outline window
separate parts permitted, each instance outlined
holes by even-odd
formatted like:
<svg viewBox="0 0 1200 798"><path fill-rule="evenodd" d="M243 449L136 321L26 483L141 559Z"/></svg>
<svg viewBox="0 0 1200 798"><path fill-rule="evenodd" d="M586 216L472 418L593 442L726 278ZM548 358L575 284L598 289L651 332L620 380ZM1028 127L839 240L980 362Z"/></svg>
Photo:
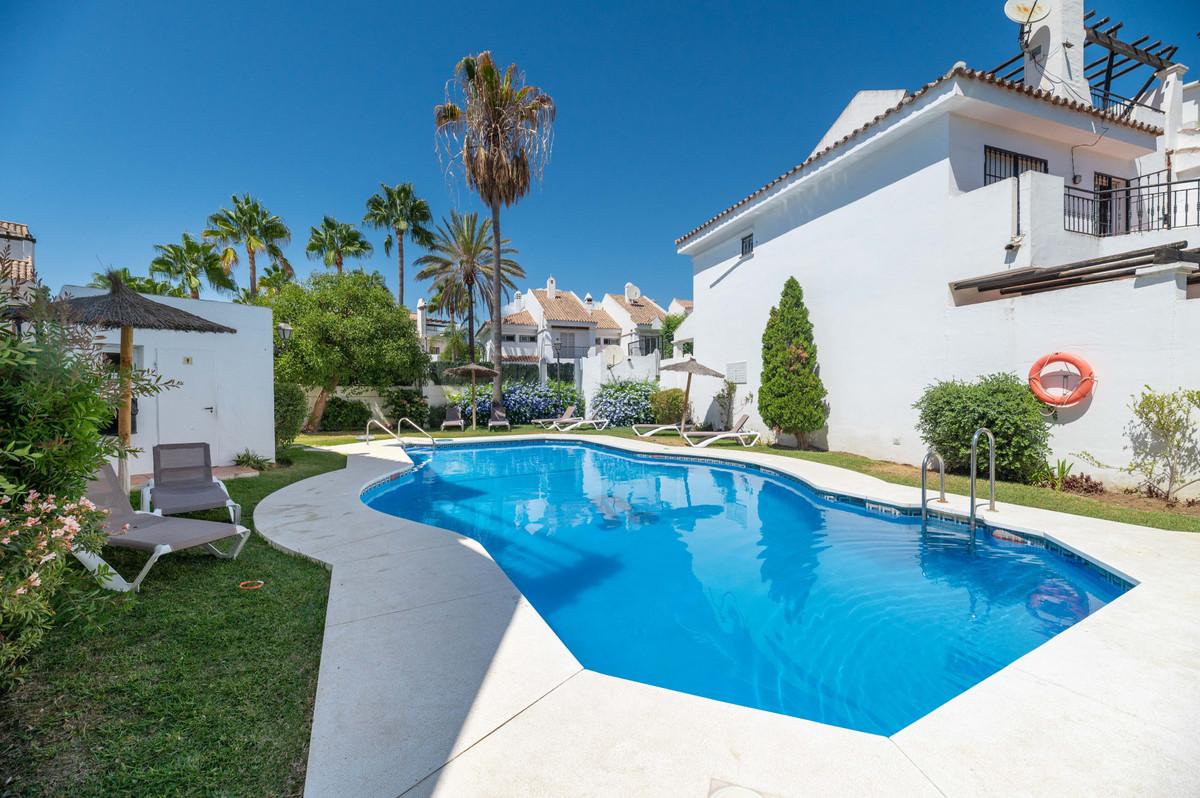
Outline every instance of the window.
<svg viewBox="0 0 1200 798"><path fill-rule="evenodd" d="M728 363L725 370L726 378L731 382L738 384L745 384L747 381L747 364L745 361Z"/></svg>
<svg viewBox="0 0 1200 798"><path fill-rule="evenodd" d="M536 343L537 339L537 335L518 335L518 341L522 343Z"/></svg>
<svg viewBox="0 0 1200 798"><path fill-rule="evenodd" d="M741 256L744 257L751 255L754 248L754 238L753 233L741 237Z"/></svg>
<svg viewBox="0 0 1200 798"><path fill-rule="evenodd" d="M516 336L511 334L503 334L502 337L502 341L508 343L512 343L516 341Z"/></svg>
<svg viewBox="0 0 1200 798"><path fill-rule="evenodd" d="M604 338L602 343L606 346L613 345L619 345L620 342L618 338Z"/></svg>
<svg viewBox="0 0 1200 798"><path fill-rule="evenodd" d="M1012 152L989 146L985 147L984 186L1030 171L1048 173L1048 164L1046 159Z"/></svg>
<svg viewBox="0 0 1200 798"><path fill-rule="evenodd" d="M441 348L438 346L433 346L431 345L429 349L429 353L435 355L440 354Z"/></svg>

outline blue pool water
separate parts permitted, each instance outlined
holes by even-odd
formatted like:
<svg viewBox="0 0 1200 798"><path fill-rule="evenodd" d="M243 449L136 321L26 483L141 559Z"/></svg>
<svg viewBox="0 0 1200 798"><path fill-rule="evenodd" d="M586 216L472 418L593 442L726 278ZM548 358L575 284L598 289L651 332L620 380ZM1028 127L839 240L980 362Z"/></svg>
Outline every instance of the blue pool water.
<svg viewBox="0 0 1200 798"><path fill-rule="evenodd" d="M533 443L454 446L415 452L416 471L368 490L363 499L377 510L461 533L479 541L587 669L693 694L873 733L894 733L1119 596L1125 586L1091 566L1033 544L1004 540L981 529L973 546L962 525L946 523L922 533L919 518L886 516L859 506L827 500L792 478L749 467L634 455L592 444Z"/></svg>

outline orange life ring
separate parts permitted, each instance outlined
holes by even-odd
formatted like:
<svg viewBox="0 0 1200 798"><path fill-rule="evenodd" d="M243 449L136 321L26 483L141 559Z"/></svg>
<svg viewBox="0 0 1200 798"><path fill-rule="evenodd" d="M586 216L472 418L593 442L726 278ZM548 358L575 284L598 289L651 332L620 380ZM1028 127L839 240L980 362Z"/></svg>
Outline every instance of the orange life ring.
<svg viewBox="0 0 1200 798"><path fill-rule="evenodd" d="M1093 389L1096 379L1092 367L1081 357L1069 353L1055 352L1044 356L1035 362L1029 371L1028 378L1029 387L1036 397L1045 404L1060 407L1074 405L1084 400ZM1075 389L1068 394L1051 394L1044 389L1041 380L1042 371L1051 363L1063 363L1074 367L1079 372L1080 380Z"/></svg>

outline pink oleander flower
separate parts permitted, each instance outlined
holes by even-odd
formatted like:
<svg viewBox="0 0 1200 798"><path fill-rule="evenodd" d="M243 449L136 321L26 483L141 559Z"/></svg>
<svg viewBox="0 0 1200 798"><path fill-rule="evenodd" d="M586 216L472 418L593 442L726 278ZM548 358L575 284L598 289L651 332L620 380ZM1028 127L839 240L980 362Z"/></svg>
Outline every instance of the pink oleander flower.
<svg viewBox="0 0 1200 798"><path fill-rule="evenodd" d="M85 497L84 497L79 500L78 504L84 508L88 510L95 510L96 508L95 504Z"/></svg>
<svg viewBox="0 0 1200 798"><path fill-rule="evenodd" d="M23 525L28 528L28 527L32 527L38 524L39 519L35 517L26 518Z"/></svg>
<svg viewBox="0 0 1200 798"><path fill-rule="evenodd" d="M8 494L0 496L0 506L8 504L11 498Z"/></svg>
<svg viewBox="0 0 1200 798"><path fill-rule="evenodd" d="M23 585L15 590L15 595L19 596L24 594L28 591Z"/></svg>
<svg viewBox="0 0 1200 798"><path fill-rule="evenodd" d="M10 543L11 539L10 537L6 536L2 538L0 538L0 545L6 545Z"/></svg>
<svg viewBox="0 0 1200 798"><path fill-rule="evenodd" d="M49 552L43 556L40 560L38 564L41 565L54 559L58 556L56 552Z"/></svg>
<svg viewBox="0 0 1200 798"><path fill-rule="evenodd" d="M27 580L30 586L37 587L41 585L40 575L36 571L31 574Z"/></svg>

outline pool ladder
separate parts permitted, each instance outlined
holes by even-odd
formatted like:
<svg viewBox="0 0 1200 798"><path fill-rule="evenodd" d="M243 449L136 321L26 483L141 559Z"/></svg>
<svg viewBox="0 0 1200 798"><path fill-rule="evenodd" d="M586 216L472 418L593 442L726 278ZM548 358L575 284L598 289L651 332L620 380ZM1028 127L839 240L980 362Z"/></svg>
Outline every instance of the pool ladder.
<svg viewBox="0 0 1200 798"><path fill-rule="evenodd" d="M924 530L928 520L927 475L928 468L931 462L936 462L939 472L939 494L938 503L947 504L945 493L945 467L943 458L935 451L931 449L927 452L922 461L920 482L921 496L921 513L922 529Z"/></svg>
<svg viewBox="0 0 1200 798"><path fill-rule="evenodd" d="M367 422L365 433L366 442L371 442L371 426L375 425L391 436L404 448L404 444L402 438L383 423L377 419L373 418ZM402 417L397 423L398 428L406 423L429 440L436 448L437 440L413 421L407 417Z"/></svg>
<svg viewBox="0 0 1200 798"><path fill-rule="evenodd" d="M978 442L981 434L986 435L988 440L989 460L988 464L989 472L989 496L988 511L996 512L995 491L995 438L989 429L981 427L975 431L972 438L970 456L970 510L968 527L973 541L977 522L976 482L977 478L977 458Z"/></svg>

